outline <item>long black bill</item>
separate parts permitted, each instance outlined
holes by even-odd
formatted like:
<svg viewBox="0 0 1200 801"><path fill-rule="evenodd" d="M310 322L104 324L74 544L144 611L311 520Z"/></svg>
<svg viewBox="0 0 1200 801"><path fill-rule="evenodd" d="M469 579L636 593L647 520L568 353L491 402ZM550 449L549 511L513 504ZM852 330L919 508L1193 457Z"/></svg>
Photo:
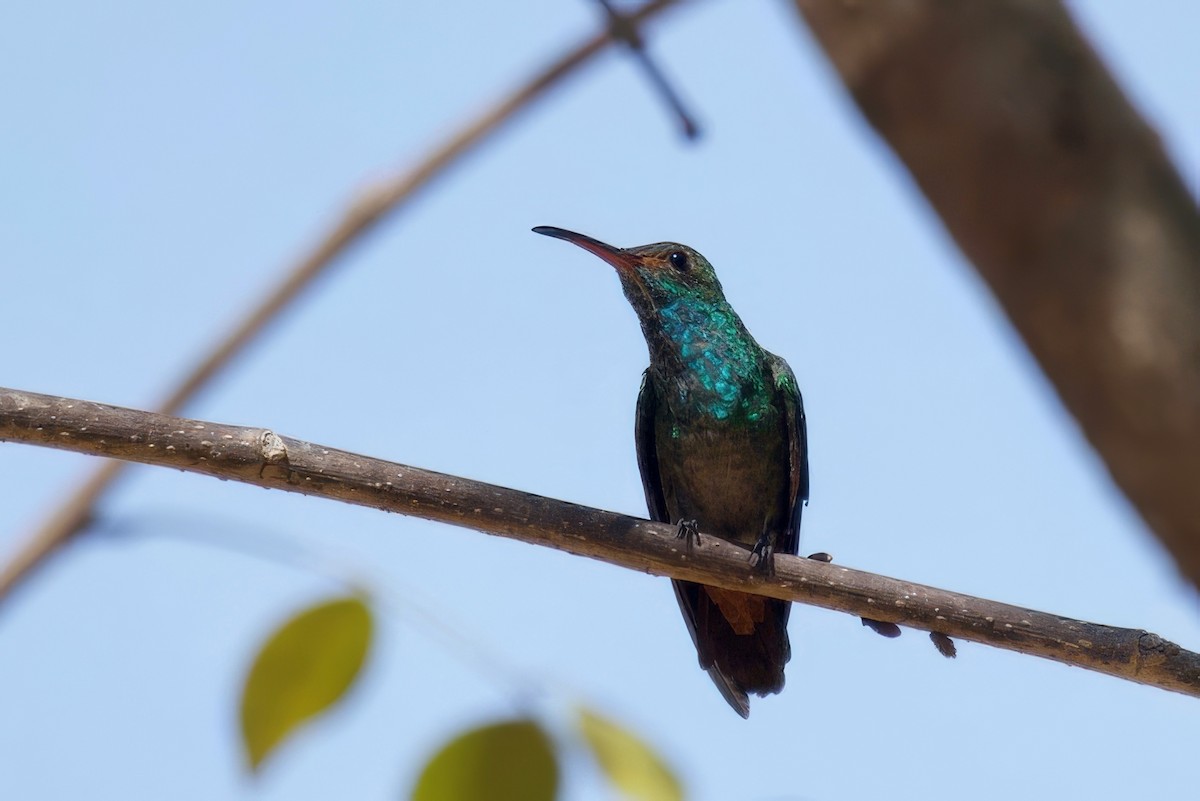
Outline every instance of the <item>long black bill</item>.
<svg viewBox="0 0 1200 801"><path fill-rule="evenodd" d="M623 249L614 247L598 240L583 234L552 226L538 226L531 230L536 233L570 242L592 253L618 269L630 269L636 261L636 257L630 255Z"/></svg>

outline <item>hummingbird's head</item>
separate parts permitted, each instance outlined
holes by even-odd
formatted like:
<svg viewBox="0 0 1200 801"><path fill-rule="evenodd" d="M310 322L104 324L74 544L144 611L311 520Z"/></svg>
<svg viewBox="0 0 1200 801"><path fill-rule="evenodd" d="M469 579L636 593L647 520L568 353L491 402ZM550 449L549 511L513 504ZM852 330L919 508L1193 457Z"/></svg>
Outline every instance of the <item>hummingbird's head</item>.
<svg viewBox="0 0 1200 801"><path fill-rule="evenodd" d="M539 226L532 230L537 233L569 241L598 256L616 269L624 292L643 322L651 320L659 311L680 301L711 305L724 302L723 291L711 264L699 253L687 246L668 242L628 248L616 248L585 235L550 226Z"/></svg>

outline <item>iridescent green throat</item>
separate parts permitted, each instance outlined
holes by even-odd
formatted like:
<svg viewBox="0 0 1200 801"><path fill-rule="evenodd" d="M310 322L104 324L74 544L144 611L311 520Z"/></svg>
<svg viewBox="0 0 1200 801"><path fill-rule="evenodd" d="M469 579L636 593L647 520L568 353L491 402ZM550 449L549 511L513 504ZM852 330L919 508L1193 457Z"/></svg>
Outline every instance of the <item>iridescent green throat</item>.
<svg viewBox="0 0 1200 801"><path fill-rule="evenodd" d="M720 420L758 421L772 408L764 353L728 303L722 298L711 300L687 297L675 300L657 310L658 336L647 333L653 358L673 381L666 402L681 416L699 415Z"/></svg>

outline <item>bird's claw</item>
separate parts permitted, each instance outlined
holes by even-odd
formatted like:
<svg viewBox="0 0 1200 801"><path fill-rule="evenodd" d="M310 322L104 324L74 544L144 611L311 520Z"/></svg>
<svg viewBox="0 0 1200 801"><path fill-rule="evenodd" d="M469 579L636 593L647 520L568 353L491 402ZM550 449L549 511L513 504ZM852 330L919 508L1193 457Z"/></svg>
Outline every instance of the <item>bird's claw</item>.
<svg viewBox="0 0 1200 801"><path fill-rule="evenodd" d="M694 519L680 520L677 525L676 539L684 539L686 542L686 547L690 550L694 544L701 544L701 538L698 526L698 521Z"/></svg>
<svg viewBox="0 0 1200 801"><path fill-rule="evenodd" d="M750 559L751 565L756 569L769 576L774 574L774 548L770 539L764 536L759 539L755 544L751 552Z"/></svg>
<svg viewBox="0 0 1200 801"><path fill-rule="evenodd" d="M808 559L825 563L832 563L833 559L832 555L826 552L818 552L811 554L807 557Z"/></svg>

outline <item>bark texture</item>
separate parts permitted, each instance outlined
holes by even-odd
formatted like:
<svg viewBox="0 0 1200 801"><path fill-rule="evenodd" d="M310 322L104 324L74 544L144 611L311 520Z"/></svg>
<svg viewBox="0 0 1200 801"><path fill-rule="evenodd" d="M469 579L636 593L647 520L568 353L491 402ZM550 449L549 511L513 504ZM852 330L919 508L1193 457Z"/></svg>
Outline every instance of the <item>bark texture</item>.
<svg viewBox="0 0 1200 801"><path fill-rule="evenodd" d="M356 504L466 527L605 561L622 567L726 589L804 603L1034 655L1132 681L1200 697L1200 656L1147 631L1088 623L811 560L776 554L773 576L751 568L747 549L706 535L691 548L676 536L676 527L355 454L278 435L270 430L191 420L95 403L0 388L0 441L15 441L151 464Z"/></svg>
<svg viewBox="0 0 1200 801"><path fill-rule="evenodd" d="M1193 583L1200 588L1200 213L1157 136L1128 101L1060 3L1042 0L796 0L797 6L868 121L898 155L965 255L982 275L1118 484Z"/></svg>

